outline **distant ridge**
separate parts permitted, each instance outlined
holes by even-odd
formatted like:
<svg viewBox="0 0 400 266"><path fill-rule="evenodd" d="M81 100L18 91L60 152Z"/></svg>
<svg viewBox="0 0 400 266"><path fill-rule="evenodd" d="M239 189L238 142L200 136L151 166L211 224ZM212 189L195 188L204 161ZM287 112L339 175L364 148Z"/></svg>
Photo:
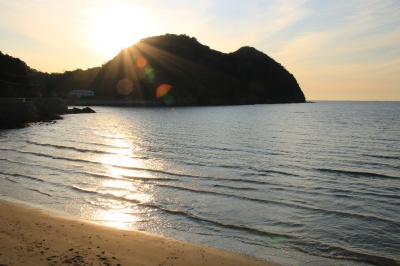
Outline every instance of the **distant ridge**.
<svg viewBox="0 0 400 266"><path fill-rule="evenodd" d="M212 49L199 43L196 38L185 35L166 34L143 39L134 45L122 50L111 60L100 67L84 70L69 71L61 74L40 73L40 81L45 84L46 90L42 94L49 95L54 92L61 96L74 89L88 89L94 91L96 98L115 99L128 99L146 102L157 102L163 105L229 105L275 103L300 103L305 102L305 97L294 76L278 63L267 55L251 47L243 47L232 53L226 54Z"/></svg>

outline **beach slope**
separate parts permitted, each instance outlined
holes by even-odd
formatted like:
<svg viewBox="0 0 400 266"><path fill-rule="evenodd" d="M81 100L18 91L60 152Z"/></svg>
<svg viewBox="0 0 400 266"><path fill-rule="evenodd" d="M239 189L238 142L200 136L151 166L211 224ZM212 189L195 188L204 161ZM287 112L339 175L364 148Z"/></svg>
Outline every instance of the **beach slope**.
<svg viewBox="0 0 400 266"><path fill-rule="evenodd" d="M142 265L277 265L269 262L257 260L253 258L208 247L183 242L142 232L122 230L104 226L91 222L61 217L46 213L42 210L0 200L0 265Z"/></svg>

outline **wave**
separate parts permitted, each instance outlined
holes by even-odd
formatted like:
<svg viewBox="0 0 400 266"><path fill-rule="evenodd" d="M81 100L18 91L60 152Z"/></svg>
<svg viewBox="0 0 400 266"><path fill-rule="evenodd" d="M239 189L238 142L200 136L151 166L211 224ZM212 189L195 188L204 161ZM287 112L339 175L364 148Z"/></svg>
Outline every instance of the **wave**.
<svg viewBox="0 0 400 266"><path fill-rule="evenodd" d="M221 227L229 229L232 229L236 231L245 231L246 233L250 233L259 236L264 236L272 238L281 237L285 237L283 238L290 239L294 237L292 236L287 234L281 233L275 233L261 230L249 227L243 225L239 226L239 225L230 224L203 218L195 215L189 212L188 211L187 215L192 218L198 221L205 222Z"/></svg>
<svg viewBox="0 0 400 266"><path fill-rule="evenodd" d="M31 141L25 141L29 144L38 145L36 146L50 147L58 149L64 149L71 150L84 153L90 152L90 153L109 154L110 154L109 152L97 150L87 149L79 148L68 146L55 145L55 144L42 143Z"/></svg>
<svg viewBox="0 0 400 266"><path fill-rule="evenodd" d="M177 173L161 170L152 169L146 168L134 167L124 166L114 165L110 165L117 168L129 170L146 171L150 172L163 174L167 175L180 177L185 178L205 179L219 182L224 181L232 182L245 183L253 184L266 185L271 185L272 183L265 181L257 180L253 180L237 178L216 177L208 176L204 176L185 174ZM286 175L290 175L292 174L288 174Z"/></svg>
<svg viewBox="0 0 400 266"><path fill-rule="evenodd" d="M264 169L260 169L253 167L245 167L245 168L239 165L228 165L218 164L216 165L203 165L206 166L210 166L220 168L230 169L241 170L245 170L246 172L241 174L243 175L241 176L261 176L259 177L269 176L272 174L276 174L288 176L300 177L300 175L290 173L283 171ZM197 165L199 164L194 164Z"/></svg>
<svg viewBox="0 0 400 266"><path fill-rule="evenodd" d="M42 169L46 169L64 173L69 175L74 174L76 174L88 176L99 178L111 179L115 179L119 180L122 178L115 177L108 175L90 172L89 171L83 172L70 169L66 169L57 167L53 167L46 165L40 165L32 163L20 162L5 158L0 158L0 160L5 161L16 164L22 166L34 167L38 167ZM52 183L48 181L44 181L50 184L57 185L61 185L61 184ZM62 186L66 186L64 185L62 183Z"/></svg>
<svg viewBox="0 0 400 266"><path fill-rule="evenodd" d="M327 210L315 207L309 205L290 202L273 200L269 199L268 200L264 199L245 197L231 194L232 193L222 193L213 191L197 190L177 186L173 186L157 183L163 181L178 181L181 179L156 178L158 179L142 179L143 181L152 182L157 185L180 190L190 191L196 193L210 194L228 197L233 197L238 199L270 204L275 204L292 208L300 208L308 210L339 215L345 215L355 216L364 219L372 219L387 222L394 222L389 220L378 217L341 211L331 210ZM229 178L206 177L182 174L174 173L166 171L133 167L115 166L116 167L127 169L144 170L173 176L195 178L205 178L220 182L223 181L227 181L257 184L266 184L271 185L268 182L255 180L248 180ZM94 162L77 159L72 159L61 157L57 157L45 154L22 151L19 152L31 154L39 156L45 156L50 158L54 158L89 163L96 163ZM79 172L81 173L98 177L107 178L114 178L107 175L95 174L87 172ZM349 171L340 171L329 169L318 169L321 171L336 172L349 174ZM33 177L7 173L3 173L6 174L13 175L32 179ZM130 179L141 178L141 177L124 176L124 178ZM354 172L350 172L350 174L358 174ZM44 180L38 179L36 181L42 181ZM357 173L360 175L365 173ZM376 174L372 175L376 177ZM215 184L221 186L221 184Z"/></svg>
<svg viewBox="0 0 400 266"><path fill-rule="evenodd" d="M12 151L24 154L28 154L40 157L44 157L57 160L63 160L75 162L87 163L91 163L98 164L102 165L102 163L93 161L91 161L80 159L74 158L76 159L65 157L56 156L45 153L35 152L29 151L25 151L16 149L0 148L0 150L3 150Z"/></svg>
<svg viewBox="0 0 400 266"><path fill-rule="evenodd" d="M45 182L45 181L39 178L31 176L19 174L13 173L9 173L1 171L0 170L0 174L10 176L23 178L32 180L40 182Z"/></svg>
<svg viewBox="0 0 400 266"><path fill-rule="evenodd" d="M301 252L312 255L332 259L347 260L365 263L377 265L400 265L400 261L395 259L382 256L374 255L369 254L358 251L347 249L344 247L340 247L331 245L327 245L322 243L316 242L311 243L299 243L292 246L292 248Z"/></svg>
<svg viewBox="0 0 400 266"><path fill-rule="evenodd" d="M39 165L36 163L30 163L18 161L15 161L8 158L0 158L0 161L6 161L10 163L16 164L21 166L38 167L47 169L52 170L62 170L62 169L54 167L53 167L46 165Z"/></svg>
<svg viewBox="0 0 400 266"><path fill-rule="evenodd" d="M0 175L5 175L10 177L14 177L31 180L43 183L57 187L61 187L69 189L71 189L71 186L67 184L51 182L52 181L44 180L42 179L37 177L26 175L14 173L9 173L2 171L0 171ZM45 192L39 190L35 188L31 188L27 187L27 189L43 194L47 196L52 196L52 195ZM6 177L6 180L15 183L21 183L17 181Z"/></svg>
<svg viewBox="0 0 400 266"><path fill-rule="evenodd" d="M324 168L320 168L315 170L322 172L331 173L339 175L345 175L358 178L359 177L379 178L380 179L399 179L399 177L389 176L390 175L379 174L368 172L362 172L345 170L329 169Z"/></svg>
<svg viewBox="0 0 400 266"><path fill-rule="evenodd" d="M0 148L0 150L4 150L18 152L18 153L34 155L35 156L48 158L56 160L62 160L80 163L86 164L91 163L89 164L103 165L105 164L100 162L88 160L76 158L71 158L67 157L57 156L46 153L37 152L29 151L25 151L17 149ZM137 159L149 159L146 157L134 157ZM116 165L109 165L111 166L120 168L124 168L124 167ZM111 153L109 154L114 154L112 153Z"/></svg>
<svg viewBox="0 0 400 266"><path fill-rule="evenodd" d="M147 205L142 202L138 200L132 199L128 199L122 196L118 196L111 193L106 193L98 191L91 190L89 189L85 189L74 185L69 188L80 193L95 195L110 199L118 200L119 201L124 200L122 201L130 202L136 204L145 205ZM95 205L98 206L100 205Z"/></svg>
<svg viewBox="0 0 400 266"><path fill-rule="evenodd" d="M300 177L300 175L295 174L282 171L272 170L262 170L255 168L251 167L247 169L256 172L254 173L246 173L242 175L247 176L270 176L270 174L276 174L288 176Z"/></svg>
<svg viewBox="0 0 400 266"><path fill-rule="evenodd" d="M76 146L81 146L82 144L86 146L86 145L97 146L109 148L122 148L119 146L113 145L105 143L100 142L82 141L80 140L81 138L77 139L79 138L68 139L64 138L66 140L71 143L75 143L78 145ZM111 136L110 136L106 138L110 139L110 138L119 140L122 138L115 138ZM82 138L82 140L86 139L84 138Z"/></svg>
<svg viewBox="0 0 400 266"><path fill-rule="evenodd" d="M122 200L136 204L143 207L156 209L163 212L167 213L171 215L177 215L182 216L197 223L205 223L222 228L234 230L238 231L242 231L253 234L259 236L265 236L273 238L276 237L292 238L293 236L286 234L269 232L249 227L242 225L236 225L208 219L195 215L189 211L176 210L170 209L160 205L153 202L142 202L138 200L128 199L122 196L117 196L113 194L109 193L104 193L88 189L86 189L76 186L71 186L72 189L81 193L96 195L117 200Z"/></svg>
<svg viewBox="0 0 400 266"><path fill-rule="evenodd" d="M201 190L184 187L161 184L155 184L158 186L165 187L178 190L187 191L195 193L214 195L240 199L240 200L244 200L262 203L273 204L298 209L302 209L315 212L318 212L325 215L328 214L332 214L346 217L353 217L360 218L363 220L367 220L383 222L387 223L394 226L398 226L398 222L384 218L371 215L354 213L345 211L324 209L308 205L291 202L284 201L280 201L268 199L251 198L249 197L241 196L234 194L211 191Z"/></svg>
<svg viewBox="0 0 400 266"><path fill-rule="evenodd" d="M0 160L1 160L21 165L32 167L36 167L45 168L51 170L55 170L59 172L63 172L70 175L71 173L75 174L88 176L91 177L108 179L121 180L121 178L120 177L116 177L105 174L96 173L87 171L77 171L69 169L65 169L44 165L40 165L22 162L18 162L5 158L0 158ZM122 175L122 178L128 180L137 180L155 182L153 181L167 182L180 181L180 179L172 178L150 178L134 176ZM62 184L58 184L52 182L41 180L44 182L46 182L50 184L58 186ZM19 176L21 175L8 173L10 176ZM19 183L18 182L11 179L8 181L15 182ZM67 185L65 185L63 183L62 186L65 186L70 187ZM7 174L7 173L3 173L3 174ZM31 179L34 177L30 177ZM0 174L2 173L1 171Z"/></svg>
<svg viewBox="0 0 400 266"><path fill-rule="evenodd" d="M79 174L86 175L91 177L107 179L117 180L121 180L121 178L108 175L104 174L95 173L91 172L86 172L76 171L73 173Z"/></svg>
<svg viewBox="0 0 400 266"><path fill-rule="evenodd" d="M388 194L388 192L382 193L372 192L364 190L358 190L352 189L354 190L340 188L322 187L314 187L309 189L314 190L323 191L324 195L328 193L334 195L332 196L344 197L353 198L357 197L358 199L360 195L369 196L374 196L373 200L381 200L381 198L398 199L400 199L400 195L394 194ZM310 190L306 192L312 194ZM394 192L399 192L398 189ZM315 193L320 195L322 193ZM386 203L388 202L384 201L382 202Z"/></svg>
<svg viewBox="0 0 400 266"><path fill-rule="evenodd" d="M19 182L8 177L6 177L7 182L8 181L16 184L19 183Z"/></svg>
<svg viewBox="0 0 400 266"><path fill-rule="evenodd" d="M153 169L147 168L134 167L117 165L110 165L117 168L129 170L144 171L169 175L181 177L201 177L199 176L194 176L183 174L175 173L162 170Z"/></svg>
<svg viewBox="0 0 400 266"><path fill-rule="evenodd" d="M122 177L129 180L133 180L150 181L157 181L166 182L181 181L180 179L166 178L161 178L143 177L131 176L123 175Z"/></svg>
<svg viewBox="0 0 400 266"><path fill-rule="evenodd" d="M221 185L215 184L217 185L213 185L213 187L217 187L230 189L237 190L242 190L240 191L246 190L250 191L250 190L254 191L259 189L255 188L247 187L235 187L223 185Z"/></svg>
<svg viewBox="0 0 400 266"><path fill-rule="evenodd" d="M156 181L167 182L180 181L180 179L168 178L161 178L143 177L135 176L123 175L120 177L116 177L105 174L102 174L90 172L74 172L78 174L87 175L93 177L100 178L118 180L125 180L129 181L133 180L148 181Z"/></svg>
<svg viewBox="0 0 400 266"><path fill-rule="evenodd" d="M161 174L186 178L204 179L218 181L218 182L223 181L227 181L240 182L258 184L270 184L267 182L252 180L237 179L231 178L224 178L218 177L204 176L185 174L177 173L161 170L147 168L133 167L126 166L112 165L114 167L122 169L131 170L144 171ZM181 181L180 179L176 179L176 181Z"/></svg>
<svg viewBox="0 0 400 266"><path fill-rule="evenodd" d="M388 159L399 160L400 158L399 156L382 155L374 154L362 154L362 156L377 158L382 159Z"/></svg>
<svg viewBox="0 0 400 266"><path fill-rule="evenodd" d="M37 189L30 188L27 190L30 190L46 196L51 197L52 195L45 192L43 192Z"/></svg>
<svg viewBox="0 0 400 266"><path fill-rule="evenodd" d="M81 193L90 194L102 194L95 191L87 189L79 188L81 187L76 186L72 185L74 186L70 186L71 189Z"/></svg>
<svg viewBox="0 0 400 266"><path fill-rule="evenodd" d="M259 236L266 236L272 238L279 237L283 237L287 239L294 237L288 234L280 233L275 233L261 230L254 228L249 227L242 225L242 226L225 223L218 221L208 219L195 215L189 211L173 210L164 207L159 205L153 204L139 204L139 205L147 207L155 208L161 211L163 211L171 215L177 215L182 216L189 220L191 220L197 223L206 223L221 228L229 229L237 231L244 231L244 232Z"/></svg>

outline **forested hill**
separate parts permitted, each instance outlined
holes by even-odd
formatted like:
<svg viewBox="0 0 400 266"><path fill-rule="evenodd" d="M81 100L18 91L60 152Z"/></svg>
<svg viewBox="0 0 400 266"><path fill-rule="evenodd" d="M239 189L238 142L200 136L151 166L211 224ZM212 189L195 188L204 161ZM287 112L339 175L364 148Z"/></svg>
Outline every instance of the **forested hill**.
<svg viewBox="0 0 400 266"><path fill-rule="evenodd" d="M168 35L147 38L132 46L123 50L114 58L102 67L97 77L93 82L91 88L97 91L97 95L112 97L117 97L118 93L123 95L128 94L134 98L152 100L157 100L157 88L163 84L170 89L164 98L165 102L179 104L211 105L226 104L280 103L297 102L304 102L305 98L294 76L278 63L265 54L251 47L244 47L230 54L221 53L199 43L195 38L191 38L185 35ZM133 91L128 90L112 90L109 88L118 88L118 83L121 84L121 79L129 87L132 81Z"/></svg>
<svg viewBox="0 0 400 266"><path fill-rule="evenodd" d="M69 71L61 74L52 74L42 73L40 79L45 85L44 95L50 95L52 91L62 95L73 89L86 89L93 90L97 98L125 98L148 101L157 101L169 105L220 105L270 103L292 103L305 102L305 97L294 76L278 63L265 54L251 47L243 47L232 53L227 54L211 49L207 46L201 44L194 38L183 35L166 34L161 36L151 37L142 40L136 44L123 50L111 60L100 67L84 70Z"/></svg>
<svg viewBox="0 0 400 266"><path fill-rule="evenodd" d="M12 97L16 98L21 97L35 97L40 96L40 92L42 88L41 84L37 76L37 72L29 67L26 63L19 59L8 55L4 54L0 51L0 98L8 98Z"/></svg>

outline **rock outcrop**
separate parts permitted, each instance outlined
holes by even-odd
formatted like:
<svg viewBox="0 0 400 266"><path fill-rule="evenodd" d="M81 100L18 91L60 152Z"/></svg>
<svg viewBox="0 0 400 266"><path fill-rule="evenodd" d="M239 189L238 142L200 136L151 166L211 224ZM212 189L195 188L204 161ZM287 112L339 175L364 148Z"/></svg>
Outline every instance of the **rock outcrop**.
<svg viewBox="0 0 400 266"><path fill-rule="evenodd" d="M71 109L69 109L67 113L70 114L74 114L91 113L97 113L94 110L88 107L82 108L82 109L75 107Z"/></svg>

